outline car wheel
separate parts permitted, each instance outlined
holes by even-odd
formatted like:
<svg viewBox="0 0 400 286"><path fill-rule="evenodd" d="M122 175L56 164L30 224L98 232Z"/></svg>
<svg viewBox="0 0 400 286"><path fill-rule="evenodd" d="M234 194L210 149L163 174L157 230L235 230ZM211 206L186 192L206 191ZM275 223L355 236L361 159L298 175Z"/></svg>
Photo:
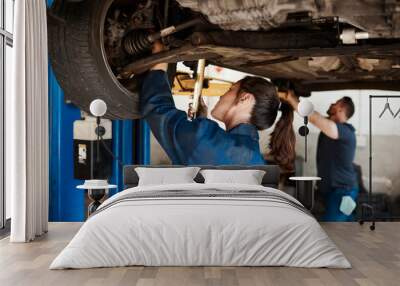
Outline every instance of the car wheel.
<svg viewBox="0 0 400 286"><path fill-rule="evenodd" d="M121 48L123 37L127 32L127 25L124 21L135 8L131 1L105 0L89 0L78 2L72 2L61 0L56 0L48 12L48 28L49 50L52 66L59 82L64 91L65 99L85 111L89 110L90 101L99 98L107 102L108 110L105 117L112 119L135 119L140 117L138 92L144 75L132 75L128 78L120 78L118 72L119 67L135 59Z"/></svg>

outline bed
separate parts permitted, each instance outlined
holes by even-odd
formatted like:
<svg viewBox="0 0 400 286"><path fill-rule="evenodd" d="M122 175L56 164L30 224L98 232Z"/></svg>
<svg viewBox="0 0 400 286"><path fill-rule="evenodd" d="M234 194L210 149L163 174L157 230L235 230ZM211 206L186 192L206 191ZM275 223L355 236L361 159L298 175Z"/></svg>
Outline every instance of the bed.
<svg viewBox="0 0 400 286"><path fill-rule="evenodd" d="M350 268L350 264L343 254L331 240L311 214L294 198L276 189L279 178L279 168L275 166L198 166L202 169L243 170L264 170L261 185L203 183L204 179L200 173L195 178L196 183L144 186L138 186L139 177L135 170L136 166L124 166L124 182L126 189L106 200L99 208L84 224L72 240L50 265L50 269L108 267L140 265L149 266L272 266Z"/></svg>

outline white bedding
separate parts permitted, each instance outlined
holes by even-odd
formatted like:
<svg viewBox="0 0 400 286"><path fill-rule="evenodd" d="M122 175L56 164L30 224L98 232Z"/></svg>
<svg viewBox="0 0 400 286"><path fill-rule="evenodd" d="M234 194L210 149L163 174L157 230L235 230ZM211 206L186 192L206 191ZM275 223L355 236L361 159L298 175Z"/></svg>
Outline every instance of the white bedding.
<svg viewBox="0 0 400 286"><path fill-rule="evenodd" d="M89 218L65 249L61 252L51 264L50 269L104 267L135 265L156 266L271 266L315 267L350 268L350 264L313 217L294 205L299 203L293 198L278 190L261 186L232 184L192 184L135 187L121 192L107 200L100 206L98 213ZM255 197L232 196L220 197L177 195L171 197L122 199L157 191L163 192L177 190L202 193L247 190L262 191L272 199L266 199Z"/></svg>

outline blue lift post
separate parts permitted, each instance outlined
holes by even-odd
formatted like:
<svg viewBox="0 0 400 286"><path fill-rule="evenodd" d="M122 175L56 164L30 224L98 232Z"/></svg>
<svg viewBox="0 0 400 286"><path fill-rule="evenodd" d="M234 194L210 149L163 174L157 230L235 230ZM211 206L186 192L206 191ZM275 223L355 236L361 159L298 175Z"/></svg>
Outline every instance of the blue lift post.
<svg viewBox="0 0 400 286"><path fill-rule="evenodd" d="M134 125L132 120L126 120L122 121L118 120L114 120L112 125L113 131L113 152L116 157L119 158L123 165L129 164L133 164L133 142L134 138L132 137ZM112 177L110 181L119 187L116 189L110 190L110 196L114 194L123 190L122 171L122 167L115 159L113 162L113 173Z"/></svg>
<svg viewBox="0 0 400 286"><path fill-rule="evenodd" d="M83 182L73 178L73 122L80 119L80 110L70 104L64 103L64 95L49 64L49 144L50 148L49 161L50 172L49 193L49 221L82 221L84 218L84 192L76 190L76 186Z"/></svg>
<svg viewBox="0 0 400 286"><path fill-rule="evenodd" d="M49 221L83 221L85 212L84 205L84 192L76 190L76 186L84 182L74 179L73 174L73 122L80 119L80 110L71 104L64 103L64 94L56 79L50 65L49 67L49 112L50 128L49 132L50 144L50 191L49 198L50 202L49 217ZM128 164L150 164L150 130L147 124L142 120L115 120L112 122L113 134L113 154L122 161L123 165ZM109 193L111 195L123 190L122 171L122 167L114 159L113 166L113 175L109 183L116 184L118 188Z"/></svg>
<svg viewBox="0 0 400 286"><path fill-rule="evenodd" d="M123 165L134 164L146 165L150 164L150 129L147 123L143 120L129 120L119 121L115 120L113 123L113 154L122 161ZM112 195L123 190L122 167L114 159L113 166L113 175L111 179L112 183L118 186L117 190L110 191L110 195Z"/></svg>
<svg viewBox="0 0 400 286"><path fill-rule="evenodd" d="M147 165L151 164L150 163L150 153L151 149L150 136L150 128L146 121L142 120L136 120L136 132L134 136L137 138L140 138L140 140L135 140L135 148L134 146L135 154L134 159L136 164Z"/></svg>
<svg viewBox="0 0 400 286"><path fill-rule="evenodd" d="M85 193L76 189L76 186L84 182L73 178L73 122L80 119L80 110L71 104L65 103L64 94L56 79L50 64L49 66L49 138L50 149L49 164L50 168L49 189L49 221L83 221L85 212ZM115 120L112 122L113 134L113 152L124 164L150 164L150 130L147 124L141 120ZM122 173L122 169L114 159L113 166L113 175L109 182L118 185L117 190L113 190L110 195L123 190ZM48 7L52 5L53 0L47 0Z"/></svg>

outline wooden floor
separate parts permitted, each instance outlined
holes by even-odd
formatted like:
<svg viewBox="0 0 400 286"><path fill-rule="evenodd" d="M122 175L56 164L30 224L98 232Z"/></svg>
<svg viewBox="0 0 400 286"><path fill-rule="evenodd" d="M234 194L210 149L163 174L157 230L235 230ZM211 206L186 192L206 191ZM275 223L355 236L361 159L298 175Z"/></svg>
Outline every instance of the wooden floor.
<svg viewBox="0 0 400 286"><path fill-rule="evenodd" d="M82 285L132 285L143 286L164 285L168 286L191 285L223 285L230 286L241 285L246 286L277 285L366 285L381 285L385 286L400 285L400 223L395 222L377 223L377 228L373 233L369 230L368 225L360 226L355 223L327 223L322 225L350 261L354 267L348 270L328 269L311 269L280 267L135 267L74 270L48 270L49 264L73 236L80 227L81 223L50 223L49 234L29 244L10 244L7 237L0 241L0 286L35 285L69 286Z"/></svg>

